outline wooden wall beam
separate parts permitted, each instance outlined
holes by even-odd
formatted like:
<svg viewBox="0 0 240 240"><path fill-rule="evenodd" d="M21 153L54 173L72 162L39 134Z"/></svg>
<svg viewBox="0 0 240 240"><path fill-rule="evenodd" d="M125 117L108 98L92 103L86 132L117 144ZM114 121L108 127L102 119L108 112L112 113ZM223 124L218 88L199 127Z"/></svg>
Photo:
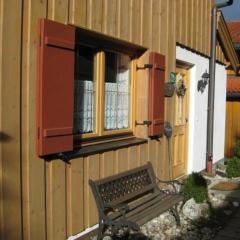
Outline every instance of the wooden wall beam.
<svg viewBox="0 0 240 240"><path fill-rule="evenodd" d="M117 16L118 18L117 9L117 0L113 0L111 1L107 0L103 0L103 24L102 29L103 33L113 36L116 36L117 34Z"/></svg>
<svg viewBox="0 0 240 240"><path fill-rule="evenodd" d="M0 238L6 240L22 239L22 221L21 198L21 163L20 148L21 138L20 134L21 130L20 121L20 106L21 98L20 94L21 78L21 43L22 5L22 1L9 0L9 1L0 1L0 75L0 198Z"/></svg>
<svg viewBox="0 0 240 240"><path fill-rule="evenodd" d="M22 79L21 94L22 98L21 107L21 113L22 141L21 145L22 149L22 187L23 197L22 201L23 217L23 240L42 240L46 239L46 224L45 219L46 219L45 196L45 168L44 161L38 158L36 154L35 144L36 140L36 121L35 116L36 106L35 102L36 96L36 86L37 66L36 62L37 56L38 32L38 19L47 17L47 0L38 1L24 0L23 13L23 36L22 51Z"/></svg>
<svg viewBox="0 0 240 240"><path fill-rule="evenodd" d="M86 27L87 21L87 0L69 0L69 23L79 26Z"/></svg>
<svg viewBox="0 0 240 240"><path fill-rule="evenodd" d="M66 163L60 160L49 162L45 162L46 172L46 205L47 227L47 240L64 239L67 237L67 207L66 209L67 201L67 188L66 184L67 180L66 169ZM48 19L49 19L63 23L68 23L69 15L68 6L68 1L64 1L50 0L48 3Z"/></svg>

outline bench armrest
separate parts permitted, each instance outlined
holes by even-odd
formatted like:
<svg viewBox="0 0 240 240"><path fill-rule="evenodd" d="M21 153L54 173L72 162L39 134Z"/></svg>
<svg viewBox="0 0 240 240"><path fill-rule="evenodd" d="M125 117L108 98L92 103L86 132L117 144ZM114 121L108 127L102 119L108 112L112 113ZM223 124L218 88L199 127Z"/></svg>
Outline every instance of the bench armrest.
<svg viewBox="0 0 240 240"><path fill-rule="evenodd" d="M173 180L169 181L162 180L156 177L157 183L158 184L163 183L173 188L171 189L161 189L160 187L161 191L163 191L167 193L172 193L177 194L181 193L182 187L184 185L177 180Z"/></svg>

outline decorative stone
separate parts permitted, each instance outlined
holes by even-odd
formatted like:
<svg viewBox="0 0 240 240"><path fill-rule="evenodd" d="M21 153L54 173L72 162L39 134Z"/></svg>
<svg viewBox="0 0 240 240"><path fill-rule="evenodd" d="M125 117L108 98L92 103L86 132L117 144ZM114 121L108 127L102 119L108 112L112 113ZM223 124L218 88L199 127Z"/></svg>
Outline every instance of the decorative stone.
<svg viewBox="0 0 240 240"><path fill-rule="evenodd" d="M211 200L215 202L219 201L218 200L218 198L214 197L212 197Z"/></svg>
<svg viewBox="0 0 240 240"><path fill-rule="evenodd" d="M105 240L112 240L112 237L108 236L106 236L102 239Z"/></svg>
<svg viewBox="0 0 240 240"><path fill-rule="evenodd" d="M209 204L205 203L201 203L203 204L199 204L199 206L202 218L203 217L207 217L209 214Z"/></svg>
<svg viewBox="0 0 240 240"><path fill-rule="evenodd" d="M224 213L227 215L231 215L232 213L232 211L230 210L224 210Z"/></svg>
<svg viewBox="0 0 240 240"><path fill-rule="evenodd" d="M234 201L236 202L232 202L233 206L235 207L239 207L239 202Z"/></svg>
<svg viewBox="0 0 240 240"><path fill-rule="evenodd" d="M183 214L188 218L192 220L194 220L200 217L201 215L201 210L198 203L197 205L195 201L193 198L189 200L184 204L183 209Z"/></svg>
<svg viewBox="0 0 240 240"><path fill-rule="evenodd" d="M162 220L163 224L172 226L176 224L174 216L170 214L166 214Z"/></svg>

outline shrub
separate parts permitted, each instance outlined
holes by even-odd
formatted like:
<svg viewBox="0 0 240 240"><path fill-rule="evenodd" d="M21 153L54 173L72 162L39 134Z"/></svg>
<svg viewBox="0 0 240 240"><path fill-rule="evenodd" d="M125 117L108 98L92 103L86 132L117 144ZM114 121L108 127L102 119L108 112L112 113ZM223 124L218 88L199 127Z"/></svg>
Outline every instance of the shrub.
<svg viewBox="0 0 240 240"><path fill-rule="evenodd" d="M237 141L233 149L234 156L238 156L236 157L240 158L240 140L237 140Z"/></svg>
<svg viewBox="0 0 240 240"><path fill-rule="evenodd" d="M188 176L184 183L183 190L184 199L187 200L193 198L197 203L201 203L208 199L207 182L203 176L201 174L193 172L193 173Z"/></svg>
<svg viewBox="0 0 240 240"><path fill-rule="evenodd" d="M226 172L228 177L230 178L233 177L239 177L240 175L240 159L238 157L234 157L230 159L227 162Z"/></svg>

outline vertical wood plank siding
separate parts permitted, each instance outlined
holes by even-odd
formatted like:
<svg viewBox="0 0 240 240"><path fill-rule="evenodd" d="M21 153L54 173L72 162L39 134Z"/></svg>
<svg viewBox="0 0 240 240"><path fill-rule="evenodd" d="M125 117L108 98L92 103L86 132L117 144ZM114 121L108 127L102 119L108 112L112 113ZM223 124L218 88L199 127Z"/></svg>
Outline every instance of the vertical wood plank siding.
<svg viewBox="0 0 240 240"><path fill-rule="evenodd" d="M67 228L66 230L67 223L66 192L67 194L66 181L66 164L62 161L54 161L50 162L46 162L46 211L47 227L48 225L47 232L47 239L51 240L54 239L62 239L66 238L67 234ZM64 1L50 0L48 3L48 19L56 21L63 23L68 23L68 1Z"/></svg>
<svg viewBox="0 0 240 240"><path fill-rule="evenodd" d="M227 101L226 110L226 123L227 123L225 127L226 127L225 132L225 156L228 157L232 157L233 155L233 148L235 145L237 140L240 140L240 101Z"/></svg>
<svg viewBox="0 0 240 240"><path fill-rule="evenodd" d="M22 126L22 182L23 204L23 238L28 240L33 239L46 239L46 215L45 196L46 192L45 177L45 164L36 155L36 150L34 144L36 140L35 110L36 88L36 60L38 36L37 25L38 18L45 18L47 15L47 1L37 1L25 0L23 8L23 33L22 60L23 64L22 69L22 84L21 88L22 94L21 116Z"/></svg>
<svg viewBox="0 0 240 240"><path fill-rule="evenodd" d="M8 0L0 2L0 70L0 239L4 239L8 240L21 238L22 234L21 217L21 165L20 146L21 142L20 129L21 129L20 122L21 109L20 105L21 67L21 34L22 12L22 5L21 1ZM14 225L14 232L12 228Z"/></svg>
<svg viewBox="0 0 240 240"><path fill-rule="evenodd" d="M212 0L77 0L32 0L16 1L10 0L0 2L0 46L0 73L0 120L1 134L10 135L7 142L1 136L0 155L0 197L4 200L0 202L0 239L21 239L22 235L24 240L61 240L78 233L98 222L96 207L88 183L89 178L105 177L143 164L148 161L152 162L158 176L164 179L169 179L169 159L166 139L162 138L158 141L150 140L145 144L72 160L70 165L58 160L51 162L45 162L36 156L35 143L36 138L35 111L36 87L36 53L38 41L37 22L39 18L46 18L87 28L129 41L146 46L150 50L166 55L166 80L168 80L170 72L175 71L176 42L200 52L205 55L209 55L210 45L210 11ZM169 97L165 102L165 120L173 121L174 113L174 101ZM218 55L223 61L223 55L219 49ZM8 236L2 235L8 232Z"/></svg>

